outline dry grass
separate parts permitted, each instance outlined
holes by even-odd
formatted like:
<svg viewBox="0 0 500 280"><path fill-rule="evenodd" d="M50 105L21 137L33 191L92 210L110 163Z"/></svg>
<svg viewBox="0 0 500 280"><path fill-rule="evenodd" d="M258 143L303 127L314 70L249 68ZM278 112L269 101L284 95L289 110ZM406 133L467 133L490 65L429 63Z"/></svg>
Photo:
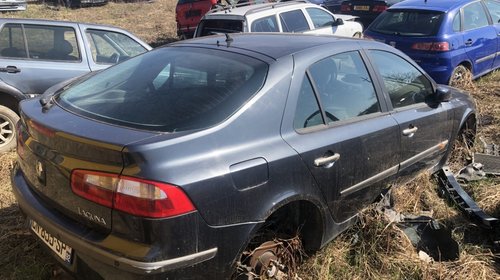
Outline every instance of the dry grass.
<svg viewBox="0 0 500 280"><path fill-rule="evenodd" d="M426 174L408 184L394 189L395 208L399 211L410 214L418 214L422 211L430 211L434 217L452 229L453 237L459 242L461 250L460 257L457 261L428 263L420 260L416 251L404 233L396 226L385 221L377 212L370 208L363 212L359 224L342 234L325 248L310 258L300 267L299 276L304 279L477 279L500 279L500 261L495 262L488 234L465 219L460 212L446 204L436 193L436 183ZM111 3L107 6L74 10L64 9L57 11L48 8L44 5L34 5L30 4L26 12L4 13L3 17L24 17L69 20L114 25L129 30L154 46L175 40L175 0L158 0L151 3L144 2L132 3ZM42 249L25 227L11 190L9 173L15 157L14 153L0 155L0 257L0 279L48 279L53 261ZM479 80L461 86L471 91L477 102L480 115L478 135L484 138L487 142L500 144L500 70ZM500 186L497 178L473 184L466 187L479 205L489 213L500 218Z"/></svg>

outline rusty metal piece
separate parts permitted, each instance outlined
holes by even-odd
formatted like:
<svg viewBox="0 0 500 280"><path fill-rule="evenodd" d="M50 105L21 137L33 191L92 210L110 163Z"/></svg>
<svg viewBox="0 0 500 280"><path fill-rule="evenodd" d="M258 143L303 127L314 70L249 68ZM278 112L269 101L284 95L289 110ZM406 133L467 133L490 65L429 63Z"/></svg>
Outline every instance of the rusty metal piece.
<svg viewBox="0 0 500 280"><path fill-rule="evenodd" d="M273 277L276 273L278 269L274 264L278 262L278 251L280 243L273 241L267 241L255 249L253 251L251 255L250 264L253 270L257 275L262 276L266 275L268 277Z"/></svg>

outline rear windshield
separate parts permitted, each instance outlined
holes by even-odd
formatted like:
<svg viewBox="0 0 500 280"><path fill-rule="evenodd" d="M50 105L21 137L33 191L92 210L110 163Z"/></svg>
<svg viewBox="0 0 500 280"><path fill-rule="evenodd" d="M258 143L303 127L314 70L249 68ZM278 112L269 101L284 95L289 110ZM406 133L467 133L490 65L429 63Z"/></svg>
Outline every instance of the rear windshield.
<svg viewBox="0 0 500 280"><path fill-rule="evenodd" d="M216 34L231 33L243 32L243 21L239 20L215 19L210 20L204 20L200 23L199 27L200 31L198 31L198 37L212 35Z"/></svg>
<svg viewBox="0 0 500 280"><path fill-rule="evenodd" d="M407 36L435 36L439 30L444 15L442 12L417 10L388 10L381 15L376 20L369 28L371 31L388 34Z"/></svg>
<svg viewBox="0 0 500 280"><path fill-rule="evenodd" d="M187 47L166 47L144 54L121 63L66 89L56 99L59 105L84 116L123 126L152 130L170 132L204 128L217 124L230 116L262 87L267 73L268 65L259 60L226 51Z"/></svg>

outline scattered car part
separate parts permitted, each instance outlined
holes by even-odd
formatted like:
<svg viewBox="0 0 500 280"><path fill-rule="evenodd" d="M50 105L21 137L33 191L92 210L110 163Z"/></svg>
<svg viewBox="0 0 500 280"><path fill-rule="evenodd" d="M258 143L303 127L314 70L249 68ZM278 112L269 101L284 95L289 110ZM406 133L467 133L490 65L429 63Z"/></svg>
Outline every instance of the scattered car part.
<svg viewBox="0 0 500 280"><path fill-rule="evenodd" d="M483 164L483 172L486 174L491 175L495 175L500 176L500 156L481 153L475 153L474 156L474 161L479 162Z"/></svg>
<svg viewBox="0 0 500 280"><path fill-rule="evenodd" d="M474 162L461 169L458 173L457 178L466 182L481 180L485 178L486 174L481 163L475 162Z"/></svg>
<svg viewBox="0 0 500 280"><path fill-rule="evenodd" d="M435 174L440 184L440 193L451 201L476 224L486 229L498 232L500 231L500 220L485 213L475 202L463 189L457 181L448 167L444 167ZM500 239L500 235L496 238Z"/></svg>

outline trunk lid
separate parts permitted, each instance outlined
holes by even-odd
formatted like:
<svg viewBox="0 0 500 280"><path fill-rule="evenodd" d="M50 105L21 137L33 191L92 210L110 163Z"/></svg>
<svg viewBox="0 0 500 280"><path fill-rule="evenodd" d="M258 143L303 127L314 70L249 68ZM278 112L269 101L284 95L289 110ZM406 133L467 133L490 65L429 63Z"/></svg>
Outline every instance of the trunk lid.
<svg viewBox="0 0 500 280"><path fill-rule="evenodd" d="M77 195L71 190L71 175L73 170L80 169L120 174L125 164L122 153L123 147L128 144L159 135L155 133L129 129L94 121L68 112L56 105L47 110L42 108L36 98L21 103L21 121L19 126L18 145L19 163L26 179L30 185L47 207L51 207L70 218L78 221L85 225L105 232L111 229L112 209L98 204ZM64 131L71 131L71 134Z"/></svg>

